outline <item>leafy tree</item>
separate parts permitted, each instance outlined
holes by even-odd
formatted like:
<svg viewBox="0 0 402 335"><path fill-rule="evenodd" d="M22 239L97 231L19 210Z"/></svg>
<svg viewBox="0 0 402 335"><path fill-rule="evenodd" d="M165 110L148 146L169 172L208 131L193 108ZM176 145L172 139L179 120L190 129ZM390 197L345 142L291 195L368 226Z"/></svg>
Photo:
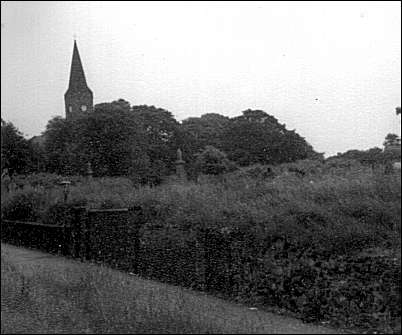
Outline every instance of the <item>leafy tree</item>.
<svg viewBox="0 0 402 335"><path fill-rule="evenodd" d="M112 113L117 111L121 111L128 112L132 109L129 102L123 99L119 99L115 101L113 101L110 103L102 103L95 105L95 111L100 112L106 112Z"/></svg>
<svg viewBox="0 0 402 335"><path fill-rule="evenodd" d="M57 116L49 120L43 135L45 139L44 148L46 160L46 170L49 172L61 174L73 174L73 164L75 156L72 144L75 137L73 132L74 122L65 119L59 116Z"/></svg>
<svg viewBox="0 0 402 335"><path fill-rule="evenodd" d="M46 148L49 164L49 171L61 173L85 173L87 162L91 162L92 168L95 176L112 176L129 175L136 181L144 183L150 182L154 184L160 182L163 176L170 174L173 170L177 147L183 148L185 161L193 162L191 144L192 146L191 136L182 129L170 112L153 106L130 106L129 102L120 99L109 103L102 103L95 106L94 113L84 115L73 121L56 118L50 121L45 132L46 140Z"/></svg>
<svg viewBox="0 0 402 335"><path fill-rule="evenodd" d="M144 134L140 125L131 112L118 108L111 111L98 110L75 121L73 126L74 138L71 144L71 149L75 154L75 170L83 173L87 162L91 162L94 175L101 176L107 175L112 176L131 175L135 174L135 169L145 154L146 156ZM146 161L145 157L142 161Z"/></svg>
<svg viewBox="0 0 402 335"><path fill-rule="evenodd" d="M45 133L45 148L47 159L47 167L49 171L64 174L86 173L87 163L90 162L95 176L105 176L136 175L136 180L142 180L144 176L138 176L138 171L144 172L143 164L148 161L145 150L145 136L139 123L131 112L124 100L121 99L115 102L96 105L94 113L84 115L72 121L57 117L49 121Z"/></svg>
<svg viewBox="0 0 402 335"><path fill-rule="evenodd" d="M36 136L28 140L32 153L32 166L34 171L39 172L44 172L46 169L46 153L44 149L44 137L42 136ZM39 142L35 140L39 138Z"/></svg>
<svg viewBox="0 0 402 335"><path fill-rule="evenodd" d="M326 161L330 161L335 158L347 160L355 160L365 165L371 165L373 168L375 165L383 163L385 158L383 150L377 147L366 150L360 150L352 149L354 150L349 150L343 153L339 153L335 156L329 157Z"/></svg>
<svg viewBox="0 0 402 335"><path fill-rule="evenodd" d="M184 130L191 134L194 138L196 142L197 150L205 148L205 146L210 145L214 146L218 148L221 147L221 141L222 133L230 123L230 118L214 113L208 113L198 117L191 117L186 119L182 121L182 126Z"/></svg>
<svg viewBox="0 0 402 335"><path fill-rule="evenodd" d="M199 172L206 174L216 175L231 171L236 168L235 164L228 159L225 153L212 146L207 145L203 151L197 155L196 164Z"/></svg>
<svg viewBox="0 0 402 335"><path fill-rule="evenodd" d="M147 142L147 154L150 160L150 164L154 172L158 171L161 176L171 174L174 170L174 162L176 158L176 154L177 148L181 148L183 152L183 159L188 162L193 162L195 150L194 138L177 122L169 111L151 106L142 105L142 106L132 106L132 113L139 122L145 134Z"/></svg>
<svg viewBox="0 0 402 335"><path fill-rule="evenodd" d="M49 121L44 136L48 171L65 174L85 172L87 162L91 162L94 174L98 176L130 175L138 181L157 183L165 176L173 173L177 147L183 150L183 158L187 163L187 171L195 174L202 157L219 161L216 150L227 152L227 160L232 160L241 165L248 165L256 163L267 164L274 164L319 156L305 140L294 131L290 131L274 117L260 110L245 110L241 116L230 119L218 114L210 113L197 118L188 118L180 125L169 111L151 106L130 106L130 102L121 99L108 103L102 103L95 106L94 113L84 115L73 121L68 121L58 117ZM204 156L196 156L204 150ZM214 171L221 171L216 166ZM204 149L212 144L212 148Z"/></svg>
<svg viewBox="0 0 402 335"><path fill-rule="evenodd" d="M388 147L393 145L397 145L400 144L400 139L398 135L390 133L385 138L384 144L383 142L384 147Z"/></svg>
<svg viewBox="0 0 402 335"><path fill-rule="evenodd" d="M346 161L357 161L361 164L371 166L373 169L375 166L387 164L396 160L394 159L400 158L400 151L387 150L383 150L377 147L375 147L368 150L349 150L343 153L339 153L335 156L329 157L326 161L328 162L334 159L342 159Z"/></svg>
<svg viewBox="0 0 402 335"><path fill-rule="evenodd" d="M26 173L32 171L34 167L32 163L33 159L33 150L28 141L24 138L22 134L11 122L7 122L1 119L1 169L2 171L7 168L10 174Z"/></svg>
<svg viewBox="0 0 402 335"><path fill-rule="evenodd" d="M290 131L286 130L286 126L279 123L276 118L260 110L245 110L240 117L232 118L229 125L223 132L221 138L222 149L228 154L228 158L243 166L245 166L257 163L264 164L277 164L285 162L290 162L301 159L312 158L319 156L307 142L299 135L294 130Z"/></svg>

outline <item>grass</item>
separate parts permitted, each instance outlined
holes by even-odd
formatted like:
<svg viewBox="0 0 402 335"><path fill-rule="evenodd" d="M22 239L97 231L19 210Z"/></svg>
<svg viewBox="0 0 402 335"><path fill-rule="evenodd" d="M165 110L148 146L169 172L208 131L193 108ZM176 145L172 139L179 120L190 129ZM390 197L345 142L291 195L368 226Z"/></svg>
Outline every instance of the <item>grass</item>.
<svg viewBox="0 0 402 335"><path fill-rule="evenodd" d="M274 167L275 177L259 178L260 167L249 168L222 176L201 178L199 182L168 183L155 187L136 187L126 178L96 178L91 181L79 180L71 186L68 203L72 204L83 203L92 208L111 208L141 206L145 212L147 224L143 225L141 238L150 251L145 257L148 265L155 258L160 266L152 269L152 273L160 273L153 277L164 281L165 270L177 285L182 278L192 278L183 264L192 265L195 261L191 257L180 259L179 266L173 267L180 253L171 253L170 264L167 249L173 246L181 252L187 240L189 247L199 228L211 228L219 232L243 229L263 248L242 247L243 254L261 265L254 277L249 276L243 261L239 258L239 269L247 276L239 290L239 296L272 300L272 294L264 291L271 283L288 281L303 287L306 278L323 285L321 289L334 295L326 300L330 307L324 317L328 319L340 320L343 316L348 324L380 329L373 317L385 310L397 315L400 310L400 297L394 297L398 281L391 271L400 271L400 265L389 265L389 272L380 271L392 284L392 298L389 293L389 287L377 278L372 276L371 264L383 265L371 258L359 267L352 264L362 262L353 255L375 248L384 252L401 251L401 176L399 172L387 175L380 169L372 169L356 163L344 166L340 163L301 162L292 164L293 168L304 170L304 174L289 173L286 165ZM40 199L38 208L33 209L43 212L62 199L63 194L60 187L41 187L27 182L23 189L8 193L2 199L2 212L21 213L23 206L16 195L32 192ZM345 293L357 303L357 307L338 304L337 297L341 299L341 292L331 284L336 276L349 281ZM288 257L280 256L276 261L271 239L278 236L288 241ZM322 298L321 291L316 291L314 287L302 288L312 306L321 306L317 299ZM281 266L281 260L288 262L292 273L276 277L271 263ZM294 299L296 306L291 308L307 317L313 317L319 314L306 309L302 300ZM337 265L353 265L354 273L343 273L331 268L333 260ZM296 297L288 291L289 297L274 292L279 302L284 303ZM298 283L295 279L299 266L312 270L310 275L303 272ZM322 282L314 273L317 269L327 276ZM385 320L381 329L390 329L389 321ZM374 308L359 307L360 302L370 304ZM359 292L373 290L360 297ZM158 255L154 246L162 250ZM371 300L377 300L376 304L371 304ZM367 314L367 320L360 318ZM264 280L272 274L268 282ZM46 175L40 177L46 181Z"/></svg>
<svg viewBox="0 0 402 335"><path fill-rule="evenodd" d="M195 294L181 288L130 277L122 273L103 267L73 263L54 271L54 266L64 261L55 258L52 265L44 266L24 265L25 268L14 264L8 255L2 252L1 267L1 333L151 333L267 333L267 325L275 333L301 333L305 332L330 333L329 329L305 326L299 321L288 320L279 316L267 320L267 315L259 311L251 311L244 307L229 304L220 300L200 294Z"/></svg>

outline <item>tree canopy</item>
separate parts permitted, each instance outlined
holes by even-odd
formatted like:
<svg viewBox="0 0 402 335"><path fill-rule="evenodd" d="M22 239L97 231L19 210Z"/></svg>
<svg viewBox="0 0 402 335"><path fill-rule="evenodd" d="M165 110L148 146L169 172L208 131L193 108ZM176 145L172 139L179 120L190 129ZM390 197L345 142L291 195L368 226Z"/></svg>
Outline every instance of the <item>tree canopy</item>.
<svg viewBox="0 0 402 335"><path fill-rule="evenodd" d="M177 148L181 148L188 171L207 173L225 172L230 164L245 166L257 163L264 164L277 164L307 158L317 158L321 156L294 130L289 130L274 117L261 110L244 110L240 116L230 118L216 113L208 113L198 117L191 117L179 122L175 119L172 113L164 109L145 105L133 106L123 98L114 101L95 105L93 113L83 115L73 120L67 120L61 117L53 117L48 123L41 139L44 139L43 152L45 170L61 174L82 174L86 172L88 162L90 162L95 176L130 176L138 182L160 183L165 176L174 173ZM14 129L11 133L16 134L22 151L25 144L23 137Z"/></svg>
<svg viewBox="0 0 402 335"><path fill-rule="evenodd" d="M201 153L197 154L196 165L200 173L205 174L217 175L222 173L231 171L235 169L235 164L227 159L226 154L222 152L213 146L207 145Z"/></svg>
<svg viewBox="0 0 402 335"><path fill-rule="evenodd" d="M23 173L30 172L33 168L33 149L28 140L25 139L22 134L11 122L7 122L1 119L1 170L7 169L10 174Z"/></svg>
<svg viewBox="0 0 402 335"><path fill-rule="evenodd" d="M388 147L393 145L397 145L400 144L400 139L398 135L397 134L389 133L385 138L384 144L383 142L384 147Z"/></svg>
<svg viewBox="0 0 402 335"><path fill-rule="evenodd" d="M220 145L222 134L226 127L231 123L229 118L216 113L208 113L198 117L191 117L183 120L182 124L182 128L187 132L192 135L196 143L197 149L201 150L208 145L218 147L222 146Z"/></svg>
<svg viewBox="0 0 402 335"><path fill-rule="evenodd" d="M285 124L280 124L276 118L260 110L246 110L239 116L232 119L221 135L221 144L220 148L227 153L228 158L243 166L257 163L264 164L276 164L320 156L305 140L293 130L287 130Z"/></svg>

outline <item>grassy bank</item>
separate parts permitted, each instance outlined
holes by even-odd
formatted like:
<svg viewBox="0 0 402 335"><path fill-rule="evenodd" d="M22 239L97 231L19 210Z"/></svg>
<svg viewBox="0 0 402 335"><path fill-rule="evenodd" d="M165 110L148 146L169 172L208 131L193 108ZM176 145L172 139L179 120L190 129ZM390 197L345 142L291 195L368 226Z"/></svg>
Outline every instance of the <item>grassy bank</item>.
<svg viewBox="0 0 402 335"><path fill-rule="evenodd" d="M56 258L42 259L40 265L27 261L25 265L15 265L12 258L2 251L1 268L1 302L2 308L1 333L159 333L331 333L330 329L302 324L300 321L259 311L250 310L246 307L230 304L218 299L189 291L181 288L144 280L102 267L89 265Z"/></svg>

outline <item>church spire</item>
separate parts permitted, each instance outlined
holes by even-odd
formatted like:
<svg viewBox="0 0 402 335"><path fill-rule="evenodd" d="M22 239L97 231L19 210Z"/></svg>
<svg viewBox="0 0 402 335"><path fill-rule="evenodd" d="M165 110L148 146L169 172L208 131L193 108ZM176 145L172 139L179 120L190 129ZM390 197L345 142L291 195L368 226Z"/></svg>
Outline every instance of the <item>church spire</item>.
<svg viewBox="0 0 402 335"><path fill-rule="evenodd" d="M76 41L77 40L74 40L74 44L72 60L70 74L69 89L78 89L87 88L87 85L83 68Z"/></svg>
<svg viewBox="0 0 402 335"><path fill-rule="evenodd" d="M72 60L71 64L70 77L68 89L65 95L65 104L66 118L71 119L83 114L84 113L88 113L93 111L93 94L87 85L85 76L80 56L78 50L77 44L74 38L74 43Z"/></svg>

